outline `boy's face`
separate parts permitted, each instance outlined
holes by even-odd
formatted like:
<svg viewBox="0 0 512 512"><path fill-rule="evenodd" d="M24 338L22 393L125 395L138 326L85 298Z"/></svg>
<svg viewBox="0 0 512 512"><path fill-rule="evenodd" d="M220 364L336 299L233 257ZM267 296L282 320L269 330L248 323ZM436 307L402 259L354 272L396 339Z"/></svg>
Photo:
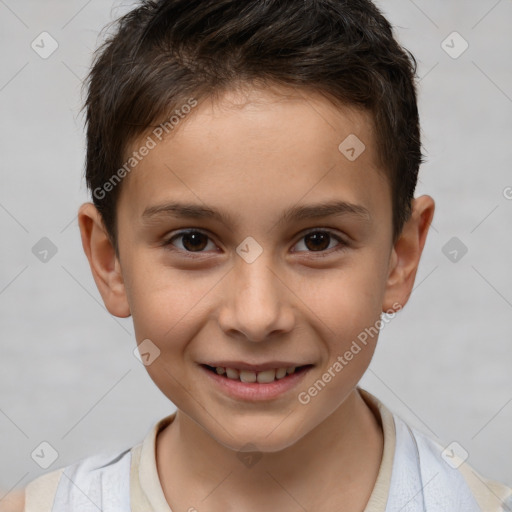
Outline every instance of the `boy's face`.
<svg viewBox="0 0 512 512"><path fill-rule="evenodd" d="M381 312L404 304L412 286L418 260L400 256L392 242L392 206L389 182L378 168L370 115L347 108L341 112L320 96L302 91L286 97L253 89L244 96L230 91L219 101L199 104L168 139L158 143L124 181L117 212L120 261L111 266L107 285L98 284L109 311L120 316L133 315L137 344L149 339L161 352L147 369L154 382L176 406L222 444L238 449L250 442L263 451L274 451L293 444L319 425L345 401L369 365L378 338L369 336L351 360L344 357L360 334L377 323ZM244 365L296 366L308 368L269 384L245 384L214 373L202 365L239 368ZM176 216L164 207L174 202L213 210L224 216L222 221L213 216ZM316 217L284 215L288 212L334 202L346 204L335 214ZM353 133L366 147L358 157L361 146L337 147ZM327 372L332 376L317 393L307 390ZM132 149L137 150L146 140L145 136ZM342 370L334 363L343 358Z"/></svg>

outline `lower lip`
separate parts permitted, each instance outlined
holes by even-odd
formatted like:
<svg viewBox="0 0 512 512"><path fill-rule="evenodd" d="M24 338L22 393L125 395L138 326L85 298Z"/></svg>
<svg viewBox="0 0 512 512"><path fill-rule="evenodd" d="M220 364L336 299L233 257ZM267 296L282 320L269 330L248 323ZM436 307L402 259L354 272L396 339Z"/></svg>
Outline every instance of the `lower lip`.
<svg viewBox="0 0 512 512"><path fill-rule="evenodd" d="M236 399L251 401L264 401L276 398L294 388L304 377L312 367L310 366L292 374L290 374L283 378L269 383L248 383L228 378L217 374L200 365L200 367L207 375L226 394Z"/></svg>

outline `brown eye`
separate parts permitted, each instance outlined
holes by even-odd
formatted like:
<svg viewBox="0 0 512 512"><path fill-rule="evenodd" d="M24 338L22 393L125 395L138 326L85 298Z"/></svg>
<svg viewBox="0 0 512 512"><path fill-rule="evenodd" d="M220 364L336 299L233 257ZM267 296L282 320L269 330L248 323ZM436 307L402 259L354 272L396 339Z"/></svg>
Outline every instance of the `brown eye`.
<svg viewBox="0 0 512 512"><path fill-rule="evenodd" d="M329 231L316 229L318 230L307 232L296 245L304 247L299 250L297 249L293 252L316 253L323 253L334 248L334 251L329 251L326 255L338 250L344 249L347 245L342 238ZM320 256L324 254L319 254Z"/></svg>
<svg viewBox="0 0 512 512"><path fill-rule="evenodd" d="M328 248L331 235L325 232L315 232L305 236L305 244L307 248L313 251L320 251L325 250Z"/></svg>
<svg viewBox="0 0 512 512"><path fill-rule="evenodd" d="M187 252L203 252L206 247L208 246L209 238L205 233L198 231L185 231L177 234L167 241L164 245L172 245ZM180 239L181 239L181 247L173 242Z"/></svg>

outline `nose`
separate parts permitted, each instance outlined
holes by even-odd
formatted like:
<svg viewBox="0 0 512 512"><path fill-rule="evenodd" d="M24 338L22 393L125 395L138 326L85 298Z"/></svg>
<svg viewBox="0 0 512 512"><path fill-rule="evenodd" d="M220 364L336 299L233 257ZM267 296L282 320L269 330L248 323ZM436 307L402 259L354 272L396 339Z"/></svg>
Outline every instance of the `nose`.
<svg viewBox="0 0 512 512"><path fill-rule="evenodd" d="M252 342L261 342L289 332L294 328L295 320L292 300L293 294L277 273L269 265L269 261L261 255L256 261L249 263L240 258L236 263L229 279L224 282L225 289L222 294L224 302L219 313L219 325L227 335L238 336Z"/></svg>

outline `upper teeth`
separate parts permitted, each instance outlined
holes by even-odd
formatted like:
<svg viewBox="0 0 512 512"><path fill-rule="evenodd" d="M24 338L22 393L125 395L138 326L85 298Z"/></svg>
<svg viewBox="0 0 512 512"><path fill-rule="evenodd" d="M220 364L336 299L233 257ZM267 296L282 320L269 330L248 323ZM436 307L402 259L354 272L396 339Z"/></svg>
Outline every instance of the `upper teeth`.
<svg viewBox="0 0 512 512"><path fill-rule="evenodd" d="M240 370L232 368L216 367L216 373L220 375L226 375L227 378L234 380L239 380L243 382L250 383L258 382L259 383L268 383L272 382L276 379L282 379L288 374L294 373L296 367L286 367L274 369L270 369L258 372L245 370Z"/></svg>

